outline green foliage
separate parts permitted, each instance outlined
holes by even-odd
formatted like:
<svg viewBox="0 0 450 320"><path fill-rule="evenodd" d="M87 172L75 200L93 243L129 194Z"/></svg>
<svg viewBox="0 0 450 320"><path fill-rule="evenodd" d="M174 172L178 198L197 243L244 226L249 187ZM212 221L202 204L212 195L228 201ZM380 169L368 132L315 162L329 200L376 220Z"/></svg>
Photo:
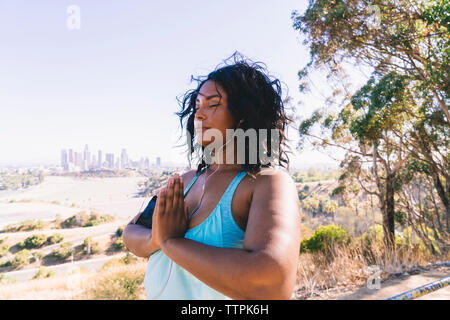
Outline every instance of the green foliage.
<svg viewBox="0 0 450 320"><path fill-rule="evenodd" d="M55 273L54 271L43 266L40 266L38 270L33 278L33 279L37 279L48 278L54 275Z"/></svg>
<svg viewBox="0 0 450 320"><path fill-rule="evenodd" d="M42 259L42 255L43 256L41 252L37 251L34 251L31 253L34 260L34 261L38 261Z"/></svg>
<svg viewBox="0 0 450 320"><path fill-rule="evenodd" d="M13 277L9 276L5 276L4 274L0 274L0 284L13 284L17 282L17 280Z"/></svg>
<svg viewBox="0 0 450 320"><path fill-rule="evenodd" d="M338 203L336 200L332 200L327 197L320 196L316 194L312 193L312 194L305 198L301 200L301 208L309 212L314 216L317 214L322 214L328 216L333 216L336 211L338 207Z"/></svg>
<svg viewBox="0 0 450 320"><path fill-rule="evenodd" d="M335 180L339 173L337 170L324 170L314 169L312 168L306 171L295 171L292 175L293 180L297 183L311 182L315 182L325 180ZM310 188L308 187L304 186L306 187L304 188Z"/></svg>
<svg viewBox="0 0 450 320"><path fill-rule="evenodd" d="M116 231L116 237L121 237L125 228L125 226L120 226Z"/></svg>
<svg viewBox="0 0 450 320"><path fill-rule="evenodd" d="M85 226L83 227L95 226L100 224L107 223L114 221L114 217L108 214L104 215L100 215L97 213L92 213L88 222L82 226Z"/></svg>
<svg viewBox="0 0 450 320"><path fill-rule="evenodd" d="M404 225L406 220L406 213L404 211L398 210L396 210L394 216L394 221L400 224L400 225Z"/></svg>
<svg viewBox="0 0 450 320"><path fill-rule="evenodd" d="M14 258L11 262L13 267L16 268L18 268L29 264L30 262L31 254L29 250L25 249L22 250L16 253Z"/></svg>
<svg viewBox="0 0 450 320"><path fill-rule="evenodd" d="M50 244L54 244L62 242L64 238L60 233L55 233L53 234L47 238L47 242Z"/></svg>
<svg viewBox="0 0 450 320"><path fill-rule="evenodd" d="M24 240L23 247L27 249L38 248L42 247L47 241L47 237L45 235L41 234L37 235L33 235L29 237Z"/></svg>
<svg viewBox="0 0 450 320"><path fill-rule="evenodd" d="M81 227L85 225L89 220L89 215L85 213L87 212L82 211L78 213L70 217L69 217L62 222L61 223L61 227L64 228L68 228Z"/></svg>
<svg viewBox="0 0 450 320"><path fill-rule="evenodd" d="M89 249L90 254L96 254L101 252L102 250L97 241L95 243L91 237L88 237L84 239L82 247L84 254L88 254L88 247Z"/></svg>
<svg viewBox="0 0 450 320"><path fill-rule="evenodd" d="M325 252L331 250L333 245L345 245L350 242L350 238L347 232L339 226L335 225L329 225L327 226L322 226L315 230L311 236L311 237L305 239L301 242L300 251L301 253L306 252Z"/></svg>
<svg viewBox="0 0 450 320"><path fill-rule="evenodd" d="M43 221L37 220L27 220L21 222L7 225L2 231L3 232L10 232L29 231L38 230L42 229L45 225Z"/></svg>
<svg viewBox="0 0 450 320"><path fill-rule="evenodd" d="M86 227L95 226L100 224L107 223L114 221L114 217L108 214L103 215L93 212L89 215L84 211L82 211L68 218L61 223L61 227L63 228Z"/></svg>
<svg viewBox="0 0 450 320"><path fill-rule="evenodd" d="M359 239L363 241L363 243L367 248L371 247L372 243L374 242L379 246L383 246L384 242L384 230L382 226L381 225L377 225L374 227L370 227L369 229L369 233L365 232ZM403 244L403 240L397 235L395 235L395 243L398 247L399 246Z"/></svg>
<svg viewBox="0 0 450 320"><path fill-rule="evenodd" d="M415 245L423 252L429 254L430 250L429 245L433 246L434 250L439 253L442 253L436 241L433 230L423 224L417 226L419 230L423 230L425 236L428 242L428 244L425 243L423 239L418 236L415 237ZM403 229L403 238L401 244L405 246L413 245L412 227L407 227ZM440 236L439 232L437 231L438 236Z"/></svg>
<svg viewBox="0 0 450 320"><path fill-rule="evenodd" d="M12 174L6 173L0 173L0 190L15 190L23 188L27 188L33 185L37 185L43 181L43 176L41 177L42 173L37 174L35 173Z"/></svg>
<svg viewBox="0 0 450 320"><path fill-rule="evenodd" d="M10 245L6 245L8 244L1 246L0 249L0 258L7 255L9 251L10 247Z"/></svg>
<svg viewBox="0 0 450 320"><path fill-rule="evenodd" d="M99 300L136 300L140 292L142 283L144 278L144 272L135 273L131 273L124 271L114 274L99 281L98 285L91 289L90 293L94 299Z"/></svg>
<svg viewBox="0 0 450 320"><path fill-rule="evenodd" d="M70 257L73 253L73 251L70 247L70 243L66 242L67 243L62 243L59 248L55 249L50 255L59 260L65 260Z"/></svg>
<svg viewBox="0 0 450 320"><path fill-rule="evenodd" d="M122 237L117 238L113 243L113 246L115 250L119 251L124 250L126 249L125 245L124 245Z"/></svg>

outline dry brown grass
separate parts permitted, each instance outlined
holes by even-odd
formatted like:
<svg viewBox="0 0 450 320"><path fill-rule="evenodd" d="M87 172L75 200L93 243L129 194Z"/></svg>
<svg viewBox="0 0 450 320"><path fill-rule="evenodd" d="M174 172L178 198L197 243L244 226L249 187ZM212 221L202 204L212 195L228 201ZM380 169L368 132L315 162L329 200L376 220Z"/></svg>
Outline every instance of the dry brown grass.
<svg viewBox="0 0 450 320"><path fill-rule="evenodd" d="M145 259L134 259L126 265L122 259L113 259L105 264L100 271L95 272L83 269L75 268L69 275L59 276L52 276L51 278L39 279L35 279L24 282L1 284L0 296L0 300L7 300L11 299L18 300L64 300L68 299L83 300L95 299L112 300L137 299L146 299L143 284L143 279L145 272L147 263Z"/></svg>
<svg viewBox="0 0 450 320"><path fill-rule="evenodd" d="M393 274L408 271L414 267L421 266L441 260L447 260L449 255L440 257L432 255L418 249L405 248L392 250L388 250L385 246L373 241L369 247L363 247L359 241L354 239L348 246L333 247L329 253L318 252L316 253L300 253L299 262L297 272L297 284L292 299L307 299L314 296L326 294L329 289L340 289L359 286L366 285L370 276L374 275L376 267L381 271L380 276L381 280L386 279Z"/></svg>
<svg viewBox="0 0 450 320"><path fill-rule="evenodd" d="M74 296L74 299L81 300L141 300L146 299L143 283L143 280L145 275L147 263L144 259L140 259L133 262L126 264L118 260L111 261L104 266L101 271L94 275L92 275L88 281L83 281L83 283L80 287L80 292Z"/></svg>

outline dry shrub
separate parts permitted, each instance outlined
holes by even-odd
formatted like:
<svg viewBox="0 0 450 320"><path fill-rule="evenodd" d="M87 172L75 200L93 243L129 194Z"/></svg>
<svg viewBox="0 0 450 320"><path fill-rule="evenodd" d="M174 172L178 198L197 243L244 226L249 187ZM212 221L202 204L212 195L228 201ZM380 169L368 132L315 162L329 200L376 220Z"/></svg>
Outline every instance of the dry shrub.
<svg viewBox="0 0 450 320"><path fill-rule="evenodd" d="M127 300L146 299L143 283L143 280L145 275L147 262L141 259L132 261L127 264L126 264L123 259L111 261L89 281L83 282L87 285L83 289L83 293L76 297L76 299L97 300Z"/></svg>
<svg viewBox="0 0 450 320"><path fill-rule="evenodd" d="M297 283L295 292L292 298L301 299L305 299L313 297L315 295L321 295L330 289L338 289L346 287L366 285L369 277L373 275L375 267L381 271L380 279L387 279L391 274L400 273L410 270L414 267L420 266L446 258L434 256L414 246L414 248L403 246L392 249L387 249L385 245L376 241L372 241L369 245L365 244L359 238L353 238L348 246L339 246L333 245L332 249L328 252L302 253L299 257L299 262L297 272Z"/></svg>

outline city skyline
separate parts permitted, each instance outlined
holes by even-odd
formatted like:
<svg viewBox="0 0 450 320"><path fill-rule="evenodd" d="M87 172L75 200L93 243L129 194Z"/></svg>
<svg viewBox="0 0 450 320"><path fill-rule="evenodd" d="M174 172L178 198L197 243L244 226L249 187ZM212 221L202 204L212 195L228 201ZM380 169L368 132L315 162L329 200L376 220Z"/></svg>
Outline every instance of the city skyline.
<svg viewBox="0 0 450 320"><path fill-rule="evenodd" d="M75 171L83 171L99 169L128 169L126 168L149 169L152 167L160 167L162 164L161 157L156 157L153 164L148 156L141 156L139 160L135 161L130 157L128 155L126 148L122 148L119 156L110 152L104 153L102 149L98 149L96 153L91 153L88 144L86 144L83 152L78 152L73 148L69 148L61 149L60 164L61 170L70 172Z"/></svg>

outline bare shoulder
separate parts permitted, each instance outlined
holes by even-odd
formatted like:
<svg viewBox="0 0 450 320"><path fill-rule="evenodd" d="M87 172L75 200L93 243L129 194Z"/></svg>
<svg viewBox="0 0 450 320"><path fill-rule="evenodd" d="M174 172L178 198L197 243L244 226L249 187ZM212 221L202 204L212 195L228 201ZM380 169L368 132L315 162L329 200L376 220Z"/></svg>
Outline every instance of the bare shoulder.
<svg viewBox="0 0 450 320"><path fill-rule="evenodd" d="M283 171L285 170L268 168L262 170L257 174L255 176L255 187L254 191L260 190L262 189L268 191L268 190L277 192L286 191L296 191L296 187L294 181L287 171Z"/></svg>

